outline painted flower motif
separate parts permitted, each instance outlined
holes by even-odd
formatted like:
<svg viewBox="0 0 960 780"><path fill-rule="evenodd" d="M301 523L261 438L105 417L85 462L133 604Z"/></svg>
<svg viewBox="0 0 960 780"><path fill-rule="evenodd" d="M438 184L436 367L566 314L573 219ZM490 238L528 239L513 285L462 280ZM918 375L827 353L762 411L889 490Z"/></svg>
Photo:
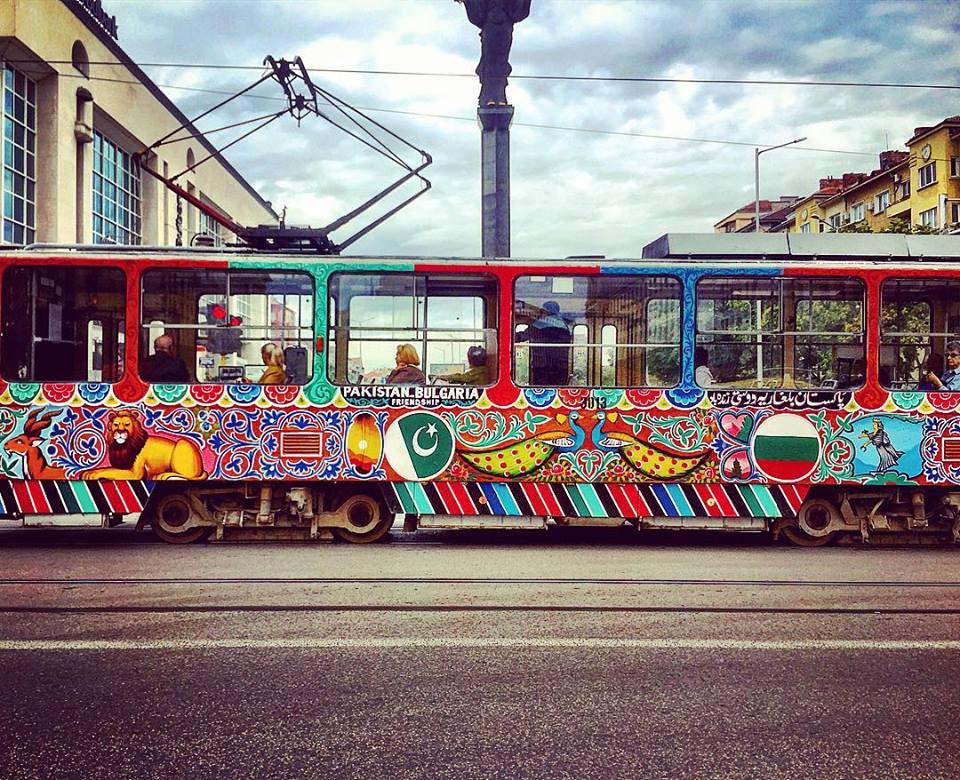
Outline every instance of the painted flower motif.
<svg viewBox="0 0 960 780"><path fill-rule="evenodd" d="M255 402L259 398L262 389L260 385L254 384L235 384L227 386L227 394L235 403L246 404Z"/></svg>
<svg viewBox="0 0 960 780"><path fill-rule="evenodd" d="M202 433L207 434L219 429L219 423L215 415L204 409L197 412L197 427Z"/></svg>
<svg viewBox="0 0 960 780"><path fill-rule="evenodd" d="M101 403L108 397L110 390L110 385L103 383L82 383L77 386L77 390L82 399L89 403Z"/></svg>
<svg viewBox="0 0 960 780"><path fill-rule="evenodd" d="M960 402L960 394L947 392L945 393L926 393L926 400L938 411L953 411Z"/></svg>
<svg viewBox="0 0 960 780"><path fill-rule="evenodd" d="M212 404L219 400L223 395L225 389L223 385L192 385L190 388L190 394L193 399L199 403L204 404Z"/></svg>
<svg viewBox="0 0 960 780"><path fill-rule="evenodd" d="M275 405L288 405L295 402L300 392L300 387L293 385L269 385L264 388L266 400Z"/></svg>
<svg viewBox="0 0 960 780"><path fill-rule="evenodd" d="M618 460L609 467L609 473L614 477L621 477L625 476L628 472L626 467L622 462Z"/></svg>
<svg viewBox="0 0 960 780"><path fill-rule="evenodd" d="M647 390L627 389L625 393L627 401L634 407L640 409L646 409L654 407L660 399L661 391L657 390Z"/></svg>
<svg viewBox="0 0 960 780"><path fill-rule="evenodd" d="M8 389L13 401L20 404L24 404L32 402L36 397L40 389L40 385L35 383L26 384L24 383L11 383Z"/></svg>
<svg viewBox="0 0 960 780"><path fill-rule="evenodd" d="M557 394L556 390L552 388L546 388L542 389L536 388L525 388L523 391L525 398L530 405L536 408L544 408L550 405L553 401Z"/></svg>
<svg viewBox="0 0 960 780"><path fill-rule="evenodd" d="M331 402L335 396L337 391L334 386L325 381L319 380L315 380L308 385L304 390L306 396L308 400L317 405L325 405Z"/></svg>
<svg viewBox="0 0 960 780"><path fill-rule="evenodd" d="M13 431L17 423L17 418L9 408L0 408L0 436L6 435Z"/></svg>
<svg viewBox="0 0 960 780"><path fill-rule="evenodd" d="M454 462L449 469L448 474L453 479L460 480L464 480L468 478L469 474L468 470L461 464L457 462Z"/></svg>
<svg viewBox="0 0 960 780"><path fill-rule="evenodd" d="M152 386L153 392L159 401L167 403L174 403L183 399L187 392L187 386L180 384L161 384Z"/></svg>
<svg viewBox="0 0 960 780"><path fill-rule="evenodd" d="M578 408L582 407L584 402L590 395L590 390L586 388L566 388L557 390L561 403L570 408Z"/></svg>
<svg viewBox="0 0 960 780"><path fill-rule="evenodd" d="M692 386L681 386L666 391L666 396L669 402L674 406L683 409L691 408L698 405L704 397L705 393L701 388Z"/></svg>
<svg viewBox="0 0 960 780"><path fill-rule="evenodd" d="M601 389L592 391L595 398L602 399L605 403L605 408L611 408L616 407L624 396L624 391L620 389Z"/></svg>
<svg viewBox="0 0 960 780"><path fill-rule="evenodd" d="M52 403L67 403L73 396L76 390L76 386L72 384L67 384L52 383L43 385L43 393L47 400Z"/></svg>
<svg viewBox="0 0 960 780"><path fill-rule="evenodd" d="M891 396L893 402L900 410L912 410L918 407L922 402L924 398L924 393L920 392L893 392Z"/></svg>

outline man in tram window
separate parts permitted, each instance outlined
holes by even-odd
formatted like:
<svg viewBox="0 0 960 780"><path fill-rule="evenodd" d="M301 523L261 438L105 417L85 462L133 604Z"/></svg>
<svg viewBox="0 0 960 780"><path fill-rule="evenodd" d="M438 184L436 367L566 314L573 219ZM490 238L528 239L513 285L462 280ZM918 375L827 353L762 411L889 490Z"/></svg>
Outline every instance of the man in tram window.
<svg viewBox="0 0 960 780"><path fill-rule="evenodd" d="M172 337L163 333L154 340L154 353L143 360L140 365L140 376L146 381L153 383L186 383L190 381L188 370L183 360L174 354L174 342Z"/></svg>
<svg viewBox="0 0 960 780"><path fill-rule="evenodd" d="M484 386L490 384L490 372L487 362L487 351L481 346L471 346L467 352L467 360L470 367L466 372L435 375L435 378L447 382L466 385Z"/></svg>
<svg viewBox="0 0 960 780"><path fill-rule="evenodd" d="M707 348L703 346L697 346L694 353L695 373L695 381L698 386L704 388L711 388L716 387L717 383L709 366L709 354Z"/></svg>
<svg viewBox="0 0 960 780"><path fill-rule="evenodd" d="M573 336L569 323L561 314L559 304L554 300L545 301L541 309L541 315L531 324L527 330L515 336L516 341L529 341L529 384L536 387L562 386L568 384L570 376L570 353Z"/></svg>
<svg viewBox="0 0 960 780"><path fill-rule="evenodd" d="M946 344L945 354L947 370L939 377L929 368L923 378L937 391L960 391L960 341L951 341Z"/></svg>

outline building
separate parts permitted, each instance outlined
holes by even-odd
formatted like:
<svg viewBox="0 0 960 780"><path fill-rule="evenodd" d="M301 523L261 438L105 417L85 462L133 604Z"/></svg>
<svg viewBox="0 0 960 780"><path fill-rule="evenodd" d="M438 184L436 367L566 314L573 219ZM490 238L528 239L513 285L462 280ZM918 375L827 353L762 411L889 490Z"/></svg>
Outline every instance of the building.
<svg viewBox="0 0 960 780"><path fill-rule="evenodd" d="M878 168L868 173L845 173L838 177L829 176L820 179L818 190L802 198L796 198L784 212L772 210L761 217L761 230L765 232L827 232L848 229L878 232L909 226L942 233L960 233L960 116L952 116L931 127L918 127L906 143L907 149L880 152ZM715 232L748 232L753 230L752 202L714 225ZM761 201L761 211L765 205L777 202Z"/></svg>
<svg viewBox="0 0 960 780"><path fill-rule="evenodd" d="M108 14L100 0L1 0L0 5L0 66L3 72L3 99L0 110L3 127L3 243L113 243L159 245L190 244L198 234L211 234L217 242L225 238L221 228L143 171L134 156L188 120L119 46L116 19ZM275 224L278 220L274 210L203 136L160 147L145 163L163 176L172 177L213 153L213 158L177 180L192 195L214 206L242 225Z"/></svg>
<svg viewBox="0 0 960 780"><path fill-rule="evenodd" d="M714 232L719 233L744 232L753 232L756 215L756 202L754 201L741 207L714 224ZM799 196L786 195L774 200L759 200L761 231L768 231L770 224L778 224L782 219L778 217L785 210L790 210L795 203L800 200Z"/></svg>

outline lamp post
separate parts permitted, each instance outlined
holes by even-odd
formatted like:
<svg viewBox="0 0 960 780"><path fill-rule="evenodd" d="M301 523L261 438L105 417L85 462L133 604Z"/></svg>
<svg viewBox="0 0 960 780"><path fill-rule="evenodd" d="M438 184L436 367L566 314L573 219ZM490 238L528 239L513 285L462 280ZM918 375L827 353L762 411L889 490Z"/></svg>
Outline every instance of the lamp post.
<svg viewBox="0 0 960 780"><path fill-rule="evenodd" d="M781 148L807 140L807 137L802 137L777 145L763 148L755 147L755 223L754 232L760 232L760 199L759 176L759 158L761 154L772 150Z"/></svg>

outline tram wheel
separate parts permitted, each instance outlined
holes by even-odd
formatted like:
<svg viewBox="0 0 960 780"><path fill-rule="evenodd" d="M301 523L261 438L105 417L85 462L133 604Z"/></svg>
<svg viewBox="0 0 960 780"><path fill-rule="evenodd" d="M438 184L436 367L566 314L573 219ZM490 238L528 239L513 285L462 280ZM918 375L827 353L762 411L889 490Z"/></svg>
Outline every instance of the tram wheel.
<svg viewBox="0 0 960 780"><path fill-rule="evenodd" d="M165 542L173 544L187 544L197 542L207 537L213 529L208 526L200 526L190 525L189 522L196 511L187 495L172 493L161 498L156 508L151 525L156 536Z"/></svg>
<svg viewBox="0 0 960 780"><path fill-rule="evenodd" d="M347 498L337 511L349 523L349 527L338 527L333 529L334 534L339 538L350 543L362 544L376 542L385 536L393 524L393 517L389 512L384 512L381 504L372 497L365 494L358 494Z"/></svg>
<svg viewBox="0 0 960 780"><path fill-rule="evenodd" d="M794 545L806 547L819 547L828 545L835 541L840 532L834 531L822 536L812 536L800 528L794 525L787 525L782 527L781 532L786 539Z"/></svg>

